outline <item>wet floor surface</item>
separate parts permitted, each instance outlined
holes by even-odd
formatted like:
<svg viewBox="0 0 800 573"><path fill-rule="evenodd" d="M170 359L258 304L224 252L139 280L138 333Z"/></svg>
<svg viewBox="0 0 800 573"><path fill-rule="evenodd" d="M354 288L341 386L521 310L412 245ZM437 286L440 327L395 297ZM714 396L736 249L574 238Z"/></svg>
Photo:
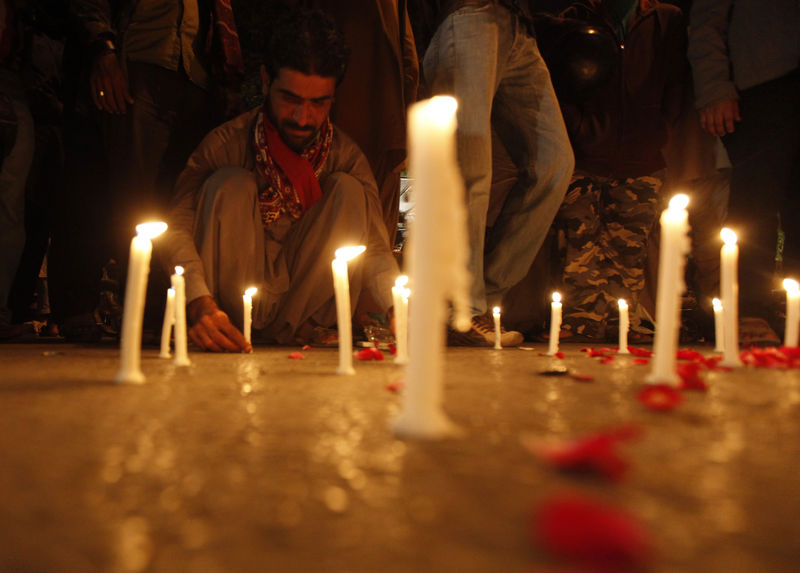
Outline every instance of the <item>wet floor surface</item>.
<svg viewBox="0 0 800 573"><path fill-rule="evenodd" d="M563 490L578 491L609 502L642 520L654 540L657 555L649 572L797 572L800 563L800 372L746 368L702 373L709 391L684 393L684 403L667 414L647 410L635 397L650 369L629 355L603 365L573 345L563 345L564 360L542 356L543 344L531 350L448 349L445 362L444 410L465 431L460 438L432 442L397 440L389 426L400 410L401 396L385 387L403 378L403 369L391 362L355 362L356 376L336 376L336 350L306 350L302 361L286 358L296 347L258 347L252 355L191 354L192 367L177 368L148 347L143 352L144 386L117 386L111 383L118 368L118 350L112 346L40 345L0 345L0 571L21 572L355 572L529 572L562 566L531 539L530 516L542 501ZM631 469L620 482L561 473L532 456L522 443L528 438L568 438L629 423L643 428L642 437L620 448ZM594 380L542 375L557 363Z"/></svg>

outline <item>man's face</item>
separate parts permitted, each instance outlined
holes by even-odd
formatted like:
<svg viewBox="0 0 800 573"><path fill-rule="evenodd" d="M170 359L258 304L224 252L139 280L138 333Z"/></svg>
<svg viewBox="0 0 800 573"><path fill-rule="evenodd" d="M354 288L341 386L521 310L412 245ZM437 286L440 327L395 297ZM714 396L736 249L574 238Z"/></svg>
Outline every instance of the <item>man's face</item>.
<svg viewBox="0 0 800 573"><path fill-rule="evenodd" d="M280 68L277 78L270 78L262 66L262 84L267 97L270 118L277 129L283 141L294 151L300 153L311 143L328 116L333 101L336 84L335 78L304 74L290 68Z"/></svg>

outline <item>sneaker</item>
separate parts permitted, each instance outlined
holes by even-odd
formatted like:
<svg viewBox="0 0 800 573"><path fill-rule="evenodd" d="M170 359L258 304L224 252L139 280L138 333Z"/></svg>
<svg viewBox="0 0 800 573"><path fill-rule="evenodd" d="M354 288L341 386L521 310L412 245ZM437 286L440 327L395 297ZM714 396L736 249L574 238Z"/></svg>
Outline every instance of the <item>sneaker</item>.
<svg viewBox="0 0 800 573"><path fill-rule="evenodd" d="M472 317L472 324L471 329L463 333L449 327L448 326L447 345L454 346L493 347L495 340L494 322L492 317L487 314ZM522 344L524 337L519 331L509 331L501 326L501 335L500 339L502 347L516 347Z"/></svg>

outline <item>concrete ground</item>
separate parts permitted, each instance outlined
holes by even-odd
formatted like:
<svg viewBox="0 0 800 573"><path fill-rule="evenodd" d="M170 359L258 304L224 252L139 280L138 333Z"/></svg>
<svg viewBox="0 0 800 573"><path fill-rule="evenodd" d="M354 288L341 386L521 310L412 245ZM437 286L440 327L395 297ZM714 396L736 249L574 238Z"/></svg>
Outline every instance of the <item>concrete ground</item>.
<svg viewBox="0 0 800 573"><path fill-rule="evenodd" d="M605 365L581 352L579 345L564 345L564 361L541 356L543 344L533 350L449 349L446 354L445 410L465 431L462 438L433 442L396 440L388 426L400 408L400 395L385 388L403 377L403 370L391 362L356 362L356 376L338 376L336 350L304 350L304 361L286 358L296 348L258 347L252 355L191 354L192 367L176 368L150 347L142 352L146 386L114 386L119 354L115 346L42 345L0 345L0 572L354 572L511 572L560 571L565 562L551 557L529 534L534 508L552 494L568 489L589 494L627 510L645 523L657 546L651 572L798 572L800 558L800 371L742 370L704 373L708 392L685 392L685 402L671 413L646 410L634 397L650 369L625 356ZM643 437L620 448L632 469L620 483L561 473L533 457L522 444L525 437L568 438L624 423L641 425ZM595 375L592 382L542 374L556 360L575 372Z"/></svg>

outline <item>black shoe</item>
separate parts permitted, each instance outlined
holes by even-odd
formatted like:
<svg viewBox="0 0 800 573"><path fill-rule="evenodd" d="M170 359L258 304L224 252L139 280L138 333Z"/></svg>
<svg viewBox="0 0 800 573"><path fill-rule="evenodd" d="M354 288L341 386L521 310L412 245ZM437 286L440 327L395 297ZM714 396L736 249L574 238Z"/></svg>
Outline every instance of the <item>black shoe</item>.
<svg viewBox="0 0 800 573"><path fill-rule="evenodd" d="M495 335L493 318L487 314L472 317L472 326L467 332L460 332L448 326L447 341L447 345L452 346L493 347L495 342ZM501 331L500 342L503 347L516 347L522 344L524 337L519 331L509 331L501 326Z"/></svg>

